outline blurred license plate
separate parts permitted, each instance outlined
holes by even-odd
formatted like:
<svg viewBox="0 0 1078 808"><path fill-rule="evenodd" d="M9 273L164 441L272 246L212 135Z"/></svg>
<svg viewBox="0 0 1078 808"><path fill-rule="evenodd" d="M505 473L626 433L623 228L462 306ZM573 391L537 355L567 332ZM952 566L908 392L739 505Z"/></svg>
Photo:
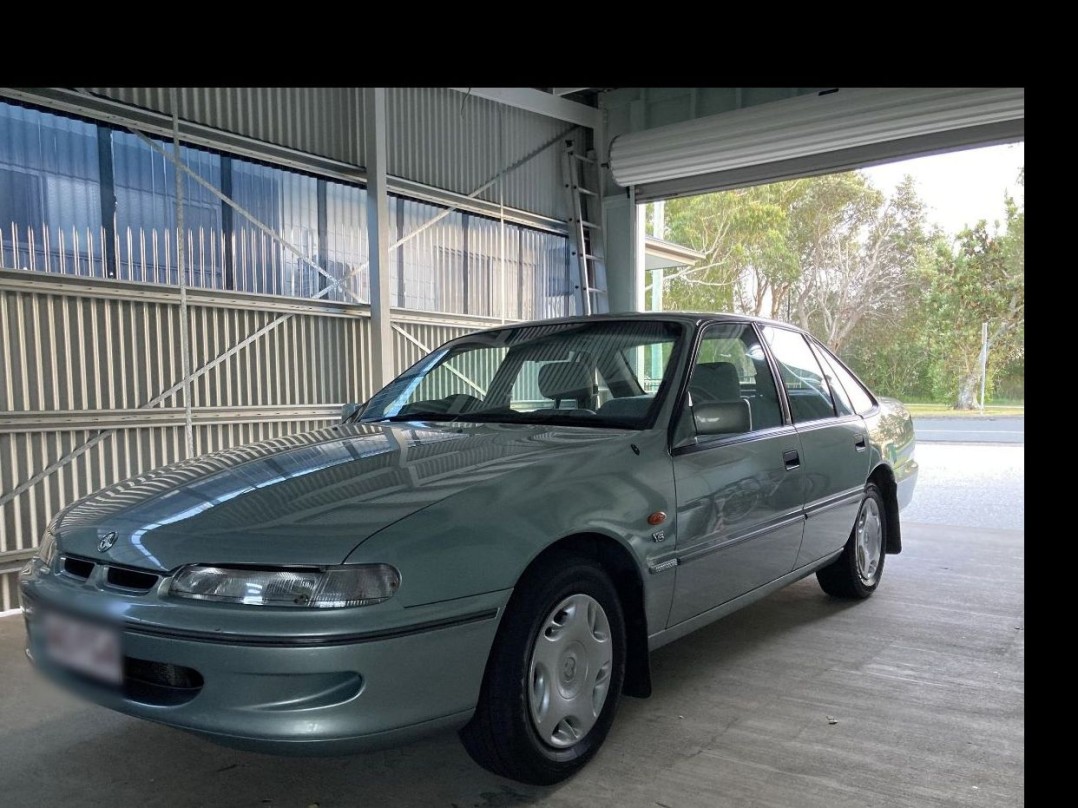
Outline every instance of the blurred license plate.
<svg viewBox="0 0 1078 808"><path fill-rule="evenodd" d="M103 627L54 613L46 613L41 617L44 636L44 650L47 656L59 664L96 679L115 684L123 683L123 668L119 632L113 629Z"/></svg>

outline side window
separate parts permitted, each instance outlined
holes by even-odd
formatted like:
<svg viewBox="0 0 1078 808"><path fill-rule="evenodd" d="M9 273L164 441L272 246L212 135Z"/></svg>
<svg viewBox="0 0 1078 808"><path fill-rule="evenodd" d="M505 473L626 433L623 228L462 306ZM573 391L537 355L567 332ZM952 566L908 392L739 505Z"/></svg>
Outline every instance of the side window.
<svg viewBox="0 0 1078 808"><path fill-rule="evenodd" d="M731 405L724 409L731 418L731 427L716 431L708 430L706 434L736 434L783 426L783 416L774 379L764 351L751 324L743 323L723 323L707 327L689 381L689 399L695 415L689 422L695 424L697 433L702 433L696 411L701 405L716 404Z"/></svg>
<svg viewBox="0 0 1078 808"><path fill-rule="evenodd" d="M818 362L805 339L801 334L781 328L766 325L763 329L764 337L778 362L780 375L788 395L792 417L795 423L836 416L836 411L831 391Z"/></svg>
<svg viewBox="0 0 1078 808"><path fill-rule="evenodd" d="M821 347L819 351L831 374L844 389L850 400L854 411L860 415L864 415L876 406L875 400L862 383L832 354L826 349Z"/></svg>
<svg viewBox="0 0 1078 808"><path fill-rule="evenodd" d="M854 415L853 405L842 384L837 378L827 358L822 352L819 345L809 342L815 357L823 370L824 376L833 396L837 414L841 416Z"/></svg>

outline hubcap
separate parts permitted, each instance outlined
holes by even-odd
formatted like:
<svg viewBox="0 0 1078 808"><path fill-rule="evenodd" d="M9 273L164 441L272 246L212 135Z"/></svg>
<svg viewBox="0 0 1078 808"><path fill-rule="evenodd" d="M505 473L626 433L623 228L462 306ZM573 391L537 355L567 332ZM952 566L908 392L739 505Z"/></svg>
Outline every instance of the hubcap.
<svg viewBox="0 0 1078 808"><path fill-rule="evenodd" d="M873 585L879 568L882 552L883 537L880 511L875 499L867 497L862 504L857 520L855 542L857 571L862 582L866 585Z"/></svg>
<svg viewBox="0 0 1078 808"><path fill-rule="evenodd" d="M567 748L580 741L595 725L608 695L613 656L609 622L604 609L594 598L583 594L575 594L563 600L544 618L532 649L529 665L529 705L532 724L544 742L556 748Z"/></svg>

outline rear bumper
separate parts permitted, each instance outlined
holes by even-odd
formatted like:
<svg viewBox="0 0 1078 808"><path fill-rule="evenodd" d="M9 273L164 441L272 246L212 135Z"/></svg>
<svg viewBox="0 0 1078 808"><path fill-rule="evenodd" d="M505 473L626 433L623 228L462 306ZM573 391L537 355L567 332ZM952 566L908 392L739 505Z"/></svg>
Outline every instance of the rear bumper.
<svg viewBox="0 0 1078 808"><path fill-rule="evenodd" d="M354 642L289 645L286 637L269 646L263 637L255 641L194 639L156 627L152 633L119 623L126 678L122 687L96 683L53 663L45 654L39 617L54 606L22 588L28 636L27 653L41 673L62 686L113 710L190 731L230 746L281 754L333 754L392 746L435 731L463 726L473 713L490 648L508 592L478 596L453 605L459 619L395 630L389 637L375 632ZM173 673L193 670L197 676Z"/></svg>
<svg viewBox="0 0 1078 808"><path fill-rule="evenodd" d="M897 489L896 493L899 509L903 509L911 503L918 476L919 466L912 457L895 470L896 484Z"/></svg>

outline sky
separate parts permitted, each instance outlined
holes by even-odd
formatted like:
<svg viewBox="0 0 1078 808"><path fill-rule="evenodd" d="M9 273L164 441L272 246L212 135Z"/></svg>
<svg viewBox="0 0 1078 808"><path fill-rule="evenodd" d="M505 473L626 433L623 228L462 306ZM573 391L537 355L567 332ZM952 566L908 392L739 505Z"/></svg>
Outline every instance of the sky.
<svg viewBox="0 0 1078 808"><path fill-rule="evenodd" d="M862 169L876 187L889 194L907 173L914 177L918 194L926 204L928 220L937 224L951 235L983 218L991 225L994 220L1005 221L1004 195L1007 191L1021 203L1024 189L1017 182L1019 170L1024 164L1024 141L1014 144L986 147L918 158Z"/></svg>

